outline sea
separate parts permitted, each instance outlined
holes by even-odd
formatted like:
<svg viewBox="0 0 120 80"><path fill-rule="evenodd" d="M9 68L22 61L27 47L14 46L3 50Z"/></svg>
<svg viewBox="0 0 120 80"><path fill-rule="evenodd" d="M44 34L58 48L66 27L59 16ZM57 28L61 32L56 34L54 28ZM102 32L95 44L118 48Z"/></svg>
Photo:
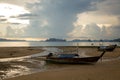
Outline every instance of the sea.
<svg viewBox="0 0 120 80"><path fill-rule="evenodd" d="M0 41L0 47L33 47L46 46L106 46L114 44L117 44L117 46L120 46L120 42L49 42L35 41L13 41L15 42L11 41Z"/></svg>

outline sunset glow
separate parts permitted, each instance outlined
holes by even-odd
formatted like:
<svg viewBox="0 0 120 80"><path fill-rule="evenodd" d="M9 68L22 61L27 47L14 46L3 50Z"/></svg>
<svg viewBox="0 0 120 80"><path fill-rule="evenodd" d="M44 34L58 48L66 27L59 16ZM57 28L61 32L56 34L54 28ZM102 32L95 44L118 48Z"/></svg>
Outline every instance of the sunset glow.
<svg viewBox="0 0 120 80"><path fill-rule="evenodd" d="M10 4L2 3L0 3L0 16L4 19L6 19L6 22L11 23L18 23L25 24L29 24L29 21L27 20L23 21L25 20L21 20L18 18L12 18L10 17L15 17L20 15L21 14L30 13L30 12L26 10L22 7Z"/></svg>

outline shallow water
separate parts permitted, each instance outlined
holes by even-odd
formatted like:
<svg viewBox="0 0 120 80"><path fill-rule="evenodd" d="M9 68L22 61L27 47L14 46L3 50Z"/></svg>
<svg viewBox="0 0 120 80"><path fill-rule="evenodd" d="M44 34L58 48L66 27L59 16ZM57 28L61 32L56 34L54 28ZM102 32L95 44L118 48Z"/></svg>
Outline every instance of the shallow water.
<svg viewBox="0 0 120 80"><path fill-rule="evenodd" d="M51 47L45 47L42 49L46 50L44 52L35 54L33 55L25 56L23 57L9 58L0 59L0 65L4 66L3 69L0 69L0 78L4 79L18 76L22 75L26 75L38 72L49 71L49 70L62 69L69 67L69 65L65 65L64 63L64 65L52 64L46 64L46 62L45 61L40 59L41 56L44 56L51 52L54 53L58 53L63 51L57 48ZM104 58L101 60L104 62L111 61L115 60L120 59L120 57L116 57L118 58L108 58L110 59ZM84 51L78 51L80 52L82 57L84 56L86 57L89 55L86 55Z"/></svg>
<svg viewBox="0 0 120 80"><path fill-rule="evenodd" d="M44 52L31 55L22 57L10 58L8 58L0 59L0 66L4 66L2 68L4 69L0 69L0 78L4 79L12 77L16 77L17 76L30 74L38 72L45 71L51 69L55 68L53 69L60 67L56 65L55 65L51 67L51 65L46 64L46 62L40 59L38 59L42 56L44 56L51 52L58 53L58 51L61 51L57 48L49 48L51 47L47 48L45 47L42 49L46 50Z"/></svg>
<svg viewBox="0 0 120 80"><path fill-rule="evenodd" d="M10 41L0 41L0 47L24 47L22 46L27 47L31 46L29 47L34 46L78 46L76 45L83 46L99 46L104 45L102 46L107 46L111 44L117 44L117 46L120 46L120 42L47 42L33 41L18 42L20 41L15 42L13 41L14 42Z"/></svg>

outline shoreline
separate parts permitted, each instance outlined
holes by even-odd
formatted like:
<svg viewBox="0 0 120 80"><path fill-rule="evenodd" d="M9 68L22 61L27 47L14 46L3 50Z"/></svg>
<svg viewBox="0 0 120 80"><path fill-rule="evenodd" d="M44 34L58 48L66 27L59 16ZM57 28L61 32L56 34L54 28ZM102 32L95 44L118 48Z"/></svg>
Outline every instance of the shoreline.
<svg viewBox="0 0 120 80"><path fill-rule="evenodd" d="M120 68L119 70L120 64L120 59L115 59L117 60L105 61L102 62L100 61L93 65L66 65L69 66L64 68L64 64L63 66L63 70L62 68L60 69L52 69L41 72L34 73L32 74L24 75L16 77L5 79L6 80L37 80L35 79L40 80L50 80L48 79L55 80L119 80L120 78L119 73L120 75ZM20 57L22 56L34 54L39 52L39 53L44 51L43 48L44 47L16 47L18 48L14 47L8 48L9 47L5 48L7 47L1 48L0 46L0 52L2 56L3 57L13 57L17 56ZM90 48L86 47L79 47L80 53L84 52L88 55L95 56L93 55L98 55L102 52L98 52L97 49L98 48L88 47ZM103 59L108 59L115 58L120 56L120 48L117 47L113 52L106 52L106 53L103 57ZM56 48L64 50L65 52L73 50L73 51L76 50L76 47L67 47L65 46L63 47L59 46L61 47L56 47ZM24 62L21 64L31 66L36 66L33 64L29 64ZM16 53L14 53L14 56L10 56L10 52L12 51L16 51ZM5 52L4 51L6 52L6 56L5 55L5 54L1 52ZM30 52L29 54L27 53ZM56 65L59 66L61 65ZM50 46L49 48L51 48Z"/></svg>
<svg viewBox="0 0 120 80"><path fill-rule="evenodd" d="M70 67L64 69L60 69L47 71L35 73L33 74L25 75L17 77L10 78L8 79L4 79L7 80L37 80L35 79L40 80L51 80L49 79L54 80L119 80L120 78L119 73L120 75L120 68L119 70L120 64L120 60L116 60L118 61L106 62L101 63L103 62L101 62L94 65L70 65Z"/></svg>
<svg viewBox="0 0 120 80"><path fill-rule="evenodd" d="M0 47L0 58L12 58L25 56L38 53L45 51L41 48L43 47Z"/></svg>
<svg viewBox="0 0 120 80"><path fill-rule="evenodd" d="M71 52L77 50L78 47L80 51L81 52L86 52L86 54L91 55L95 55L100 53L103 51L98 51L97 47L98 48L97 46L78 46L80 47L74 46L43 46L45 47L41 46L36 46L38 47L0 47L0 58L10 58L19 57L26 56L34 54L43 52L45 50L42 48L54 48L63 49L61 50L68 52L66 51L73 53ZM116 55L114 56L118 56L119 52L120 52L120 48L118 45L116 48L117 50L112 51L118 55ZM111 52L106 52L109 53L113 53Z"/></svg>

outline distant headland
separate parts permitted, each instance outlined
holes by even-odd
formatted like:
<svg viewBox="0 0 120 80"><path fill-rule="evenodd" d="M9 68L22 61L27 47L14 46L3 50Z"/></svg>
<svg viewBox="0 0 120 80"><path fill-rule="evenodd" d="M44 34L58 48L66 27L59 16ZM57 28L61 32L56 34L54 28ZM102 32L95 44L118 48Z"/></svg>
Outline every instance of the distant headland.
<svg viewBox="0 0 120 80"><path fill-rule="evenodd" d="M120 38L115 39L111 40L107 39L93 40L89 39L88 40L86 39L82 40L84 39L80 40L82 39L75 39L71 40L63 39L53 38L49 38L45 40L42 40L43 43L44 42L120 42ZM12 39L0 38L0 41L29 41L24 39L23 40L17 39ZM34 41L36 40L28 40L30 41ZM41 40L37 40L37 41L41 41Z"/></svg>

